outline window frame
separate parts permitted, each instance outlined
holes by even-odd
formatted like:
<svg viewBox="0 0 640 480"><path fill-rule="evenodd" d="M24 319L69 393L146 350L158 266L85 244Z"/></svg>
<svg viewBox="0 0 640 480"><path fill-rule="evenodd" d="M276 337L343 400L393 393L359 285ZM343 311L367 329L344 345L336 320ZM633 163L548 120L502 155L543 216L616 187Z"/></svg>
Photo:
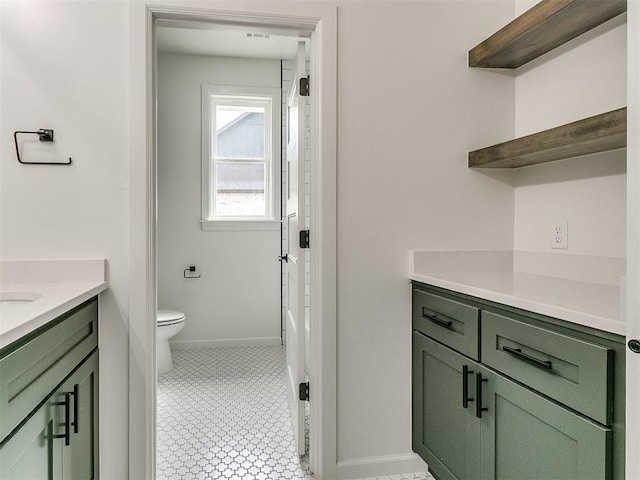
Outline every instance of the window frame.
<svg viewBox="0 0 640 480"><path fill-rule="evenodd" d="M270 87L236 86L222 85L202 83L202 174L201 227L204 231L227 230L276 230L280 228L281 220L281 208L279 200L281 187L281 127L280 123L281 95L280 88ZM221 161L256 163L265 163L265 199L266 213L262 216L215 216L215 168L216 160ZM217 105L241 105L265 106L265 159L234 158L215 157L216 139L215 113Z"/></svg>

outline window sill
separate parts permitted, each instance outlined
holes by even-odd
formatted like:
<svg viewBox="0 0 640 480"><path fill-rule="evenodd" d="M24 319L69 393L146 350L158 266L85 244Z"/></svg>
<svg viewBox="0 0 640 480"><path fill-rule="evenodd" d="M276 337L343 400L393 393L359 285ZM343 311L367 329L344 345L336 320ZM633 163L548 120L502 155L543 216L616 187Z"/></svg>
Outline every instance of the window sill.
<svg viewBox="0 0 640 480"><path fill-rule="evenodd" d="M202 231L279 231L281 227L281 220L201 220L200 222Z"/></svg>

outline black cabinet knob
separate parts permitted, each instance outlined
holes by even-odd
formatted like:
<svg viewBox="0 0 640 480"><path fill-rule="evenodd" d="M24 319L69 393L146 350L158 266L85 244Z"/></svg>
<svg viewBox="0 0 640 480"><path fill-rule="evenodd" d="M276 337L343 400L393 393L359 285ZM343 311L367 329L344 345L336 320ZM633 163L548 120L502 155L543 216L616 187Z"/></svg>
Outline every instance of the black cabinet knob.
<svg viewBox="0 0 640 480"><path fill-rule="evenodd" d="M635 353L640 353L640 340L636 339L632 339L628 341L628 346L631 351Z"/></svg>

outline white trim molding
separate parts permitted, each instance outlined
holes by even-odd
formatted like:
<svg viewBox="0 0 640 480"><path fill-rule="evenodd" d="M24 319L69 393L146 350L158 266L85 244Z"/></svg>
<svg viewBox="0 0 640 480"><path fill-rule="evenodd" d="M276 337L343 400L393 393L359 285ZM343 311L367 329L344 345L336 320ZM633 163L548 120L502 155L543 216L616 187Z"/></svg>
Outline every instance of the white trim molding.
<svg viewBox="0 0 640 480"><path fill-rule="evenodd" d="M402 454L364 458L339 462L337 466L337 480L348 480L375 477L383 475L395 475L422 472L426 472L428 468L427 464L415 453Z"/></svg>
<svg viewBox="0 0 640 480"><path fill-rule="evenodd" d="M311 390L311 467L317 479L336 479L337 449L337 379L336 364L337 266L336 193L337 123L337 7L334 3L287 1L255 2L228 0L205 2L198 0L155 0L152 6L141 1L129 2L129 86L130 250L129 327L129 478L154 480L155 476L155 312L157 307L156 280L156 185L154 51L155 20L166 22L197 22L202 29L212 24L253 26L271 31L311 37L312 50L311 69L314 75L311 94L312 114L312 171L311 258L313 266L310 334L312 343L310 360L314 386Z"/></svg>
<svg viewBox="0 0 640 480"><path fill-rule="evenodd" d="M626 226L627 234L626 283L626 312L627 340L640 338L640 296L636 295L640 288L640 134L640 61L640 0L632 0L627 3L627 133L627 197L626 208L627 222ZM626 362L626 443L625 471L627 479L640 479L640 457L638 453L640 446L640 410L636 407L640 401L640 383L637 378L640 371L640 356L627 349Z"/></svg>
<svg viewBox="0 0 640 480"><path fill-rule="evenodd" d="M279 220L200 220L201 228L204 231L275 231L280 230L282 222Z"/></svg>
<svg viewBox="0 0 640 480"><path fill-rule="evenodd" d="M170 341L171 348L178 350L194 350L201 349L224 348L239 347L262 346L276 346L282 344L282 339L279 337L254 337L252 338L236 338L222 339L200 340L182 340Z"/></svg>

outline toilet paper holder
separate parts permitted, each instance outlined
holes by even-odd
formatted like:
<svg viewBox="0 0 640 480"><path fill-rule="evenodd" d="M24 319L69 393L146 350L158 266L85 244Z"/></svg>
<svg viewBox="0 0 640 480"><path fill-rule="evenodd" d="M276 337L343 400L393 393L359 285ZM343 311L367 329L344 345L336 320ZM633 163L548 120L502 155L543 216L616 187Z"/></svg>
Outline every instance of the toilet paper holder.
<svg viewBox="0 0 640 480"><path fill-rule="evenodd" d="M191 264L188 268L184 269L183 275L185 279L186 278L190 279L201 278L201 274L193 275L196 271L196 266Z"/></svg>

